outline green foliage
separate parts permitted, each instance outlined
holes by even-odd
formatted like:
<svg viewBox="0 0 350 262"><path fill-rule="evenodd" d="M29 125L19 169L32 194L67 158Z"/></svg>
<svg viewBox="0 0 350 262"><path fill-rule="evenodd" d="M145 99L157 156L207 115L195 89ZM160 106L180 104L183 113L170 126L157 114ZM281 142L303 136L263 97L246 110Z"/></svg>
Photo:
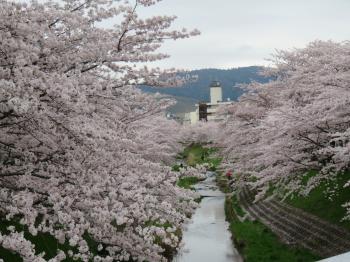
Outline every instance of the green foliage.
<svg viewBox="0 0 350 262"><path fill-rule="evenodd" d="M200 180L196 177L182 177L184 178L180 178L177 183L178 186L186 189L191 189L193 185L199 182Z"/></svg>
<svg viewBox="0 0 350 262"><path fill-rule="evenodd" d="M250 221L240 222L235 221L230 223L230 229L235 237L237 246L246 262L271 262L269 261L298 262L315 261L319 259L318 257L305 250L290 247L280 242L277 236L270 231L267 227L260 223L255 221L254 222Z"/></svg>
<svg viewBox="0 0 350 262"><path fill-rule="evenodd" d="M182 169L184 167L183 164L174 164L171 168L172 171L179 172L181 167Z"/></svg>
<svg viewBox="0 0 350 262"><path fill-rule="evenodd" d="M197 203L200 203L201 201L201 200L205 197L201 196L198 198L197 198L193 200Z"/></svg>
<svg viewBox="0 0 350 262"><path fill-rule="evenodd" d="M195 166L196 164L200 164L204 163L204 158L208 156L207 150L206 150L199 144L194 144L188 147L184 150L184 154L186 162L189 166Z"/></svg>
<svg viewBox="0 0 350 262"><path fill-rule="evenodd" d="M5 261L22 262L23 260L19 255L10 251L6 249L4 249L0 244L0 259L2 259ZM6 220L0 218L0 232L3 234L9 234L9 232L7 229L8 226L15 226L16 230L19 230L20 227L22 227L18 222L14 223L11 223Z"/></svg>
<svg viewBox="0 0 350 262"><path fill-rule="evenodd" d="M14 262L22 262L23 260L19 255L8 250L3 248L4 247L0 246L0 258L4 260L5 262L9 261Z"/></svg>
<svg viewBox="0 0 350 262"><path fill-rule="evenodd" d="M19 217L15 217L10 222L4 219L0 219L0 232L4 234L9 234L7 227L11 226L15 227L16 231L20 232L24 231L24 237L35 245L36 254L39 254L45 252L44 259L49 260L57 255L57 248L64 251L68 251L70 248L73 252L75 250L71 247L70 247L67 241L63 245L59 243L55 238L48 233L43 233L39 232L36 236L31 235L26 227L19 223ZM6 261L16 262L19 261L23 261L19 255L7 250L0 248L0 258ZM64 261L73 261L73 259L67 259Z"/></svg>
<svg viewBox="0 0 350 262"><path fill-rule="evenodd" d="M172 225L172 224L168 222L162 223L161 223L157 220L153 220L155 221L147 221L145 224L146 227L154 226L158 227L162 227L162 228L166 229L173 226Z"/></svg>
<svg viewBox="0 0 350 262"><path fill-rule="evenodd" d="M314 189L306 196L294 195L288 198L286 202L298 208L300 208L332 223L334 223L344 227L350 230L350 221L340 221L346 215L346 209L341 205L350 200L350 188L344 188L344 184L350 179L350 171L342 173L338 174L335 180L327 182L322 182L319 186ZM305 185L311 177L318 173L311 171L304 177L302 182ZM329 189L331 190L335 190L336 193L330 198L328 193Z"/></svg>
<svg viewBox="0 0 350 262"><path fill-rule="evenodd" d="M124 224L118 225L117 221L114 219L111 223L111 224L115 229L116 227L117 232L123 232L126 227L126 224Z"/></svg>
<svg viewBox="0 0 350 262"><path fill-rule="evenodd" d="M222 158L218 157L210 157L210 156L218 151L218 149L211 147L206 147L200 144L192 144L185 148L183 153L181 154L182 158L186 161L187 165L191 166L195 166L198 164L202 164L206 163L210 166L209 170L211 171L215 171L216 169L220 164L222 160Z"/></svg>
<svg viewBox="0 0 350 262"><path fill-rule="evenodd" d="M45 253L44 258L45 260L49 260L57 255L57 250L59 249L63 251L67 254L68 250L72 250L74 254L78 249L69 245L67 240L64 244L60 244L53 236L48 233L44 233L38 232L37 236L30 234L27 227L22 225L19 223L20 217L16 217L9 221L0 217L0 232L3 234L8 234L7 226L14 226L17 232L24 232L24 237L28 240L35 245L35 250L37 255L44 252ZM23 260L19 255L11 251L7 250L0 246L0 258L7 262L22 262ZM98 244L88 233L84 233L84 238L87 242L90 249L93 254L107 255L105 250L99 251L97 249ZM67 262L80 261L82 260L75 260L67 256L67 258L63 261Z"/></svg>
<svg viewBox="0 0 350 262"><path fill-rule="evenodd" d="M214 172L221 162L222 159L217 157L210 157L213 153L218 152L216 148L209 147L205 147L200 144L192 144L187 146L182 153L178 154L178 158L184 160L188 166L195 166L198 164L202 164L206 163L209 164L209 170ZM178 180L177 185L180 187L187 189L191 189L193 185L201 180L196 177L183 177ZM172 166L172 171L179 171L180 168L184 166L176 164Z"/></svg>
<svg viewBox="0 0 350 262"><path fill-rule="evenodd" d="M165 244L162 242L162 238L158 236L156 236L154 242L156 244L160 246L164 249L163 254L169 261L171 261L176 252L176 248L173 247ZM145 226L153 226L162 227L165 229L166 229L173 226L170 222L161 223L157 220L153 220L155 221L147 221L145 224ZM182 232L180 228L177 228L175 232L174 232L177 237L181 240L182 236Z"/></svg>
<svg viewBox="0 0 350 262"><path fill-rule="evenodd" d="M225 203L225 208L226 218L230 224L230 229L234 239L235 244L243 258L247 262L270 262L274 261L283 262L300 262L315 261L320 258L303 249L299 249L288 246L280 242L277 236L261 223L249 221L240 222L236 216L235 213L243 215L244 211L239 206L236 197L231 198L227 197Z"/></svg>
<svg viewBox="0 0 350 262"><path fill-rule="evenodd" d="M218 171L217 170L216 183L218 187L219 187L221 191L225 193L229 193L232 192L232 189L229 185L229 180L224 176L222 172Z"/></svg>
<svg viewBox="0 0 350 262"><path fill-rule="evenodd" d="M236 196L234 194L231 198L232 208L235 210L236 214L242 217L246 214L244 210L241 207L238 202L238 200Z"/></svg>

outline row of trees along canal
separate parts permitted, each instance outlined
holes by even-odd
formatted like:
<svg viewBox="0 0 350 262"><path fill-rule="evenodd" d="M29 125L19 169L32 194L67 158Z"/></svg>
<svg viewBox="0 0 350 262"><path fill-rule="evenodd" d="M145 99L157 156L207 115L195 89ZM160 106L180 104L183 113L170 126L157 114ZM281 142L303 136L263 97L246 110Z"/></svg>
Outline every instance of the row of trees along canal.
<svg viewBox="0 0 350 262"><path fill-rule="evenodd" d="M179 242L178 231L196 207L192 192L176 186L179 174L170 170L176 153L181 151L183 147L179 143L186 135L177 123L165 119L162 111L173 102L163 99L156 99L137 90L134 84L161 85L171 85L179 83L179 79L171 78L175 71L146 68L146 63L167 57L157 51L165 40L186 38L198 34L198 30L190 31L169 29L175 17L169 16L155 16L142 19L138 14L140 9L148 8L159 1L144 0L128 1L94 0L90 1L63 0L59 1L34 1L29 3L8 1L0 1L0 211L1 215L0 232L0 257L6 261L133 261L164 261L166 248L177 247ZM104 22L114 25L104 29Z"/></svg>
<svg viewBox="0 0 350 262"><path fill-rule="evenodd" d="M162 111L171 102L141 93L133 85L142 83L153 86L179 84L173 70L148 69L144 64L168 56L156 52L165 39L184 39L199 32L169 29L175 17L159 16L146 19L138 17L138 9L151 7L156 2L149 0L126 1L116 3L108 0L80 1L65 0L25 3L2 1L0 5L0 170L1 254L8 261L36 261L74 259L102 261L123 260L166 261L164 250L168 247L176 248L180 240L177 233L196 207L193 193L175 185L182 173L171 171L174 155L184 149L177 141L185 140L202 141L204 137L221 130L210 139L223 147L223 168L232 168L240 176L234 185L247 184L258 190L257 199L271 193L292 201L291 194L311 195L320 187L336 202L327 213L315 210L318 215L348 227L350 210L347 172L349 168L350 136L349 43L315 42L303 49L277 54L274 68L267 72L276 80L266 84L252 84L247 87L248 91L238 102L225 109L229 117L218 129L203 124L189 132L174 122L165 120ZM100 22L116 20L115 26L107 29ZM199 172L193 168L188 168L183 172Z"/></svg>
<svg viewBox="0 0 350 262"><path fill-rule="evenodd" d="M213 138L222 149L223 160L222 168L234 170L235 175L230 188L238 192L244 187L254 191L253 200L257 203L261 200L277 199L315 215L328 223L342 227L322 227L323 233L313 232L322 236L329 235L342 242L343 248L336 247L333 251L325 252L327 239L324 239L318 243L303 243L308 239L295 243L313 247L320 254L316 256L308 255L301 251L297 251L300 261L313 261L319 257L349 250L348 234L350 227L350 178L349 174L350 164L350 69L348 65L350 61L350 42L341 43L318 41L311 43L305 48L288 51L279 51L274 57L274 67L266 69L265 74L274 80L265 84L253 83L245 87L247 92L234 104L222 109L227 116L227 121L219 125L221 130ZM285 256L279 252L271 252L279 247L277 239L265 231L264 226L250 222L241 224L232 222L231 227L248 261L296 261L295 256ZM236 210L235 214L244 216L244 212L234 196L227 207ZM304 213L302 223L317 226L318 221ZM294 221L294 228L300 227L305 234L313 234ZM233 216L233 212L229 212L229 217Z"/></svg>

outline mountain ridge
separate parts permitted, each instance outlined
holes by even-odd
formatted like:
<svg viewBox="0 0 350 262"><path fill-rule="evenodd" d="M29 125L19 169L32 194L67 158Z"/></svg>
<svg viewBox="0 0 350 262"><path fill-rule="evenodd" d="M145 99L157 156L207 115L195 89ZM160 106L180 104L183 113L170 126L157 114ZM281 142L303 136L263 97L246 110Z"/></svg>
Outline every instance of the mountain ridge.
<svg viewBox="0 0 350 262"><path fill-rule="evenodd" d="M241 84L247 84L253 81L262 82L266 82L270 79L258 74L264 67L254 66L244 67L228 69L220 69L210 68L194 70L184 73L180 73L179 76L194 75L198 75L198 80L194 82L189 82L180 87L158 88L147 86L140 86L141 90L152 93L158 92L164 94L182 97L187 97L195 99L199 101L209 101L209 86L211 82L215 80L220 82L223 90L223 100L229 98L232 100L237 100L239 96L245 92L236 85Z"/></svg>

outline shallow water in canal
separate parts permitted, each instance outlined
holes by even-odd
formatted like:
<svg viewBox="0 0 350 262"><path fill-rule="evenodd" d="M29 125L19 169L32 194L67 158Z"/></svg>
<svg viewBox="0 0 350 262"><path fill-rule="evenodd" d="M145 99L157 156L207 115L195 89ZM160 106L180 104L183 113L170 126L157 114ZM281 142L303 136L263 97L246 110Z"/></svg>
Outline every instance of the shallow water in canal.
<svg viewBox="0 0 350 262"><path fill-rule="evenodd" d="M231 239L231 235L228 229L228 224L225 220L224 206L225 200L225 196L216 186L214 174L208 173L208 178L195 186L196 190L204 197L201 202L199 207L193 216L190 223L184 232L182 241L184 246L179 251L178 255L174 258L173 262L241 262L242 260L240 256L234 247Z"/></svg>

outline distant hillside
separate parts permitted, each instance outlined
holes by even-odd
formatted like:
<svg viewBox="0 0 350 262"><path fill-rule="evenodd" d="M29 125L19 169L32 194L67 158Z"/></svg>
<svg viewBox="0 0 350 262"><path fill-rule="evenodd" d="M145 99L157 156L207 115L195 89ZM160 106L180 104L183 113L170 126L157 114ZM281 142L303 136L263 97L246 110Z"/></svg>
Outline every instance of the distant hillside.
<svg viewBox="0 0 350 262"><path fill-rule="evenodd" d="M177 102L175 105L171 106L167 109L167 111L177 115L187 113L185 112L190 112L195 110L195 104L199 102L197 101L199 100L188 97L172 96L169 96L172 98L176 100Z"/></svg>
<svg viewBox="0 0 350 262"><path fill-rule="evenodd" d="M146 86L139 87L144 91L153 93L158 92L163 94L167 94L179 97L193 98L196 101L209 101L209 86L211 81L215 80L220 81L223 89L223 98L225 101L228 97L232 100L236 100L243 92L243 90L235 86L241 83L248 83L252 81L263 82L267 82L268 80L257 73L263 68L255 66L250 67L246 67L230 69L206 69L194 70L188 73L194 75L198 75L198 81L187 84L181 87L173 88L154 88Z"/></svg>

